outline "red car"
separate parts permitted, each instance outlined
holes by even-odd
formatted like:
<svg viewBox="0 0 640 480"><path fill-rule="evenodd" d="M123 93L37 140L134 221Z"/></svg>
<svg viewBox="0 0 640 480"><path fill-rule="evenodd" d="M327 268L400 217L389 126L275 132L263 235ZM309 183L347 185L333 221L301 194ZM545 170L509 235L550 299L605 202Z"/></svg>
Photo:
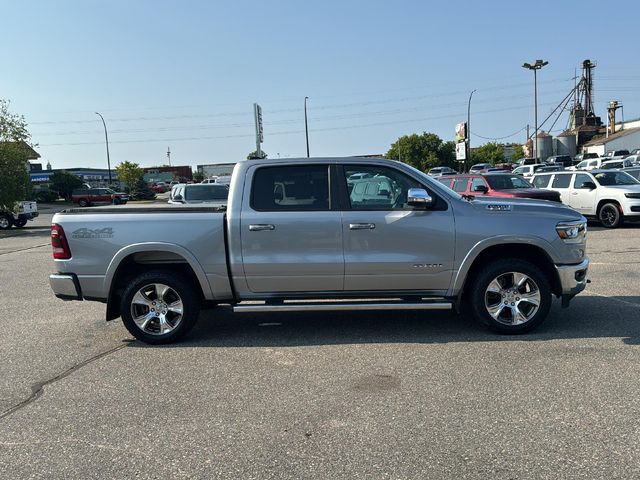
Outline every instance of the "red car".
<svg viewBox="0 0 640 480"><path fill-rule="evenodd" d="M119 193L107 188L92 188L90 189L81 189L73 190L72 195L72 201L82 207L100 204L126 204L129 196L123 193Z"/></svg>
<svg viewBox="0 0 640 480"><path fill-rule="evenodd" d="M473 195L478 196L483 195L497 197L512 197L539 199L561 202L559 193L555 191L537 188L522 177L518 175L506 173L492 172L484 174L455 175L438 178L438 180L453 190L461 194Z"/></svg>

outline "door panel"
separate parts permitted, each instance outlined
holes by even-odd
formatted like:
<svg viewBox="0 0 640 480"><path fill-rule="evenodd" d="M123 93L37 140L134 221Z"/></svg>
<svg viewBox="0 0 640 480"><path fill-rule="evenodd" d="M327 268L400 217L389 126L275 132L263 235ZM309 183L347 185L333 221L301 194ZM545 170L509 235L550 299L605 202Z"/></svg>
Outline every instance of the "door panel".
<svg viewBox="0 0 640 480"><path fill-rule="evenodd" d="M443 291L448 288L452 273L455 241L453 212L443 199L437 199L437 207L430 210L415 210L405 204L408 188L425 188L419 182L400 171L387 167L373 167L345 166L342 180L347 182L346 194L350 197L346 200L347 210L343 211L342 226L344 242L345 276L344 291ZM348 182L348 178L355 172L371 173L371 178L357 182ZM357 184L363 182L369 183L364 189Z"/></svg>
<svg viewBox="0 0 640 480"><path fill-rule="evenodd" d="M252 292L261 293L309 292L341 291L343 287L344 265L341 219L340 211L330 211L328 179L328 165L306 166L282 166L257 168L253 177L251 204L241 211L240 229L244 272L248 287Z"/></svg>
<svg viewBox="0 0 640 480"><path fill-rule="evenodd" d="M571 200L570 206L579 212L586 215L595 215L597 191L597 189L590 190L582 188L577 188L584 182L591 182L595 183L594 179L590 176L585 174L576 174L573 181L570 198Z"/></svg>

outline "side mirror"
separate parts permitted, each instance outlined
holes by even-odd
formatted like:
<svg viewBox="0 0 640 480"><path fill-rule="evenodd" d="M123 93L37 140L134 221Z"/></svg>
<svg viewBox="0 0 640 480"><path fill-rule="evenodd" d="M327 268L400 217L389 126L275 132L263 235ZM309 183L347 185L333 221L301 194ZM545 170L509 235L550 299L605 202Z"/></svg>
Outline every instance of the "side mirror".
<svg viewBox="0 0 640 480"><path fill-rule="evenodd" d="M582 183L579 188L582 189L587 189L591 190L596 189L596 185L592 182L590 181L586 181Z"/></svg>
<svg viewBox="0 0 640 480"><path fill-rule="evenodd" d="M488 187L485 185L478 185L474 187L473 191L476 192L481 192L485 195L488 191Z"/></svg>
<svg viewBox="0 0 640 480"><path fill-rule="evenodd" d="M410 188L408 192L407 199L407 204L411 206L418 207L427 208L433 204L433 199L428 193L425 189L419 188Z"/></svg>

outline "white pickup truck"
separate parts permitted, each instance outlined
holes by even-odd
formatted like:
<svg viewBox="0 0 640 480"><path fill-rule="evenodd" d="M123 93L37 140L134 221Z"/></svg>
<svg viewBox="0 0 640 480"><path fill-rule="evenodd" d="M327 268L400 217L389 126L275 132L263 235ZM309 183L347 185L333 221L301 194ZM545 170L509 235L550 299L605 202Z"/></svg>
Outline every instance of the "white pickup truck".
<svg viewBox="0 0 640 480"><path fill-rule="evenodd" d="M589 261L586 255L586 218L558 202L515 198L484 198L458 194L433 178L400 162L375 158L320 158L247 161L237 163L231 182L227 207L164 205L76 208L54 215L51 234L56 273L50 276L51 287L59 299L105 301L109 320L121 316L129 332L146 343L167 343L184 335L197 320L200 307L230 304L235 312L268 312L370 310L460 310L465 305L472 318L501 333L525 333L541 323L548 315L553 295L561 297L564 306L586 286Z"/></svg>
<svg viewBox="0 0 640 480"><path fill-rule="evenodd" d="M0 210L0 230L5 230L10 229L13 225L17 228L22 228L30 221L34 219L39 215L36 202L32 201L23 201L21 202L17 202L13 210Z"/></svg>

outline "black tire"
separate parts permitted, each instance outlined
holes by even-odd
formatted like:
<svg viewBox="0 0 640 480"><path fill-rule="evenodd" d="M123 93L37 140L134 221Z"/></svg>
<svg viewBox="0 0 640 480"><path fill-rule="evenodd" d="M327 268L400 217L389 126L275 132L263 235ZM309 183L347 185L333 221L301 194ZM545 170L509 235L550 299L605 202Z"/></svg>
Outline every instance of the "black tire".
<svg viewBox="0 0 640 480"><path fill-rule="evenodd" d="M10 215L4 214L0 214L0 230L6 230L10 229L13 224L13 219Z"/></svg>
<svg viewBox="0 0 640 480"><path fill-rule="evenodd" d="M515 258L506 258L494 261L485 266L475 275L466 291L468 299L468 306L475 320L493 331L504 334L520 334L528 332L540 325L547 317L552 301L552 294L549 279L537 266L530 262ZM493 281L505 282L506 294L493 293L489 288ZM509 278L516 279L512 272L525 276L529 279L520 287L508 284ZM489 311L489 307L498 310L496 319ZM537 309L534 304L536 291L539 297ZM513 324L514 315L517 321L527 319L522 323ZM516 316L513 311L520 312L524 317ZM533 297L528 301L525 296Z"/></svg>
<svg viewBox="0 0 640 480"><path fill-rule="evenodd" d="M78 201L80 207L85 207L89 206L89 202L85 199L80 199L79 202Z"/></svg>
<svg viewBox="0 0 640 480"><path fill-rule="evenodd" d="M14 226L17 228L21 228L25 226L27 224L27 220L15 220L14 222Z"/></svg>
<svg viewBox="0 0 640 480"><path fill-rule="evenodd" d="M623 221L623 216L620 210L618 205L614 203L605 203L600 209L598 213L598 218L602 226L606 228L611 228L611 229L619 227Z"/></svg>
<svg viewBox="0 0 640 480"><path fill-rule="evenodd" d="M120 311L123 322L128 331L137 339L147 344L164 344L174 342L184 336L195 324L198 318L201 302L192 281L174 272L159 270L141 274L129 282L122 296ZM150 309L155 307L163 310L168 323L172 329L166 333L162 333L159 311L152 313ZM169 289L160 302L154 285L163 285L168 287ZM182 304L180 319L170 308L178 298ZM139 326L134 319L134 312L138 314L137 319L147 320L145 315L153 318L148 320L144 329ZM142 291L146 293L138 297L138 302L142 301L151 303L150 305L138 303L133 304L134 296Z"/></svg>

